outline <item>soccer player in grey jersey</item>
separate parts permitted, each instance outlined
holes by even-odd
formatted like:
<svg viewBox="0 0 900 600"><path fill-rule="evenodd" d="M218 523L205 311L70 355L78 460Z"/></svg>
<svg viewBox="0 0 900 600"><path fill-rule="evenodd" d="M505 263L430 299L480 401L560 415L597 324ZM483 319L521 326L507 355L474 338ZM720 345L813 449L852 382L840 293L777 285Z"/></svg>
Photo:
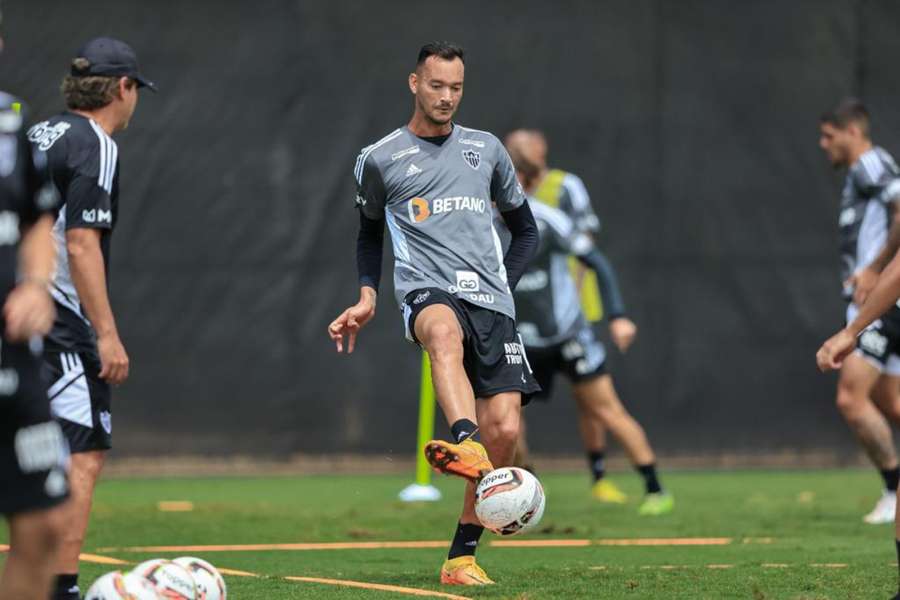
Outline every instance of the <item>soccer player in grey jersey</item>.
<svg viewBox="0 0 900 600"><path fill-rule="evenodd" d="M574 256L597 276L610 320L625 318L625 308L613 268L587 233L578 229L574 221L563 212L529 197L529 202L540 232L539 247L515 291L519 327L533 371L542 389L537 398L549 398L555 373L562 372L570 379L580 415L579 423L585 447L590 451L595 443L593 423L598 423L609 429L622 444L635 467L644 479L646 496L638 511L644 515L661 515L674 509L674 497L662 489L657 473L654 454L643 429L623 406L605 366L606 352L583 314L576 284L568 264L569 257ZM512 145L510 152L521 183L528 194L535 188L537 167ZM595 489L603 485L602 477L595 484Z"/></svg>
<svg viewBox="0 0 900 600"><path fill-rule="evenodd" d="M841 197L841 209L839 221L845 298L848 302L847 323L853 320L880 272L896 252L900 241L900 171L891 156L883 149L873 145L869 135L869 116L864 106L857 100L847 100L821 118L819 144L834 167L848 169ZM837 407L884 478L885 490L875 507L864 519L868 523L893 522L900 469L889 423L885 416L896 422L900 421L897 411L900 382L900 309L893 307L859 336L857 351L843 362L838 383Z"/></svg>
<svg viewBox="0 0 900 600"><path fill-rule="evenodd" d="M489 133L460 126L451 121L463 93L464 68L462 48L446 43L431 43L421 48L415 72L409 75L409 87L415 98L415 111L409 123L362 150L355 164L360 227L357 250L361 299L331 323L328 332L341 353L346 335L348 353L353 351L358 332L374 315L381 265L381 248L385 221L391 235L395 260L394 284L407 338L423 347L429 354L437 399L451 428L454 442L433 441L425 446L426 457L436 469L468 479L462 514L440 577L445 584L482 585L493 583L475 562L474 552L483 529L474 512L474 485L486 471L513 462L522 399L538 390L515 327L512 292L536 246L538 231L509 157L500 141ZM508 251L504 254L491 216L494 202L513 236ZM474 437L479 430L484 447Z"/></svg>

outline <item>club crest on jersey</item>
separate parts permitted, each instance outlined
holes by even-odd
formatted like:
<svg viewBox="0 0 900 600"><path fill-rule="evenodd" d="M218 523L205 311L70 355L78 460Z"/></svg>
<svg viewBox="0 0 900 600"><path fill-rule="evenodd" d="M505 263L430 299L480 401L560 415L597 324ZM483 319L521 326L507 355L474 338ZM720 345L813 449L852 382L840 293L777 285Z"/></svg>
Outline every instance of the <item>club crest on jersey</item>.
<svg viewBox="0 0 900 600"><path fill-rule="evenodd" d="M462 155L467 164L472 168L476 170L479 168L480 162L480 153L471 149L467 149L462 151Z"/></svg>

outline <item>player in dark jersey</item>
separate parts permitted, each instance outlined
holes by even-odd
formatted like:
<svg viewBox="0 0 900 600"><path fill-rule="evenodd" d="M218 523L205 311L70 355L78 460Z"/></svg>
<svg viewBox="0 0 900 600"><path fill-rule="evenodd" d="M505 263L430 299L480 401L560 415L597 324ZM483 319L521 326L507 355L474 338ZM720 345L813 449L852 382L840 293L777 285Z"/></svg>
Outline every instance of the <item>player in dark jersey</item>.
<svg viewBox="0 0 900 600"><path fill-rule="evenodd" d="M57 206L57 197L46 170L46 155L31 148L26 138L21 103L0 91L0 298L3 308L0 318L0 480L0 511L8 520L10 531L10 549L0 580L0 600L47 600L53 573L52 559L61 539L59 512L51 509L65 500L68 494L66 471L67 449L59 425L51 419L46 387L40 375L41 337L49 331L54 317L53 303L46 290L53 264L52 212Z"/></svg>
<svg viewBox="0 0 900 600"><path fill-rule="evenodd" d="M623 446L645 483L645 498L638 510L640 514L655 516L671 512L674 507L674 497L662 489L657 473L655 456L643 429L624 407L606 370L606 351L583 314L576 284L568 265L569 257L574 257L596 274L611 322L625 317L625 307L613 267L595 245L591 237L563 212L528 197L541 235L537 253L529 264L514 293L519 327L533 371L542 389L537 398L549 398L555 373L563 373L570 379L579 411L579 424L586 450L594 450L593 426L585 428L585 424L597 424L608 428ZM535 189L540 169L515 143L509 149L521 183L528 194ZM601 478L594 487L604 484Z"/></svg>
<svg viewBox="0 0 900 600"><path fill-rule="evenodd" d="M57 263L50 288L58 315L47 340L44 369L51 386L49 391L52 412L63 428L72 452L72 499L65 509L65 534L59 560L56 599L78 598L78 559L88 523L94 487L111 444L110 386L124 383L129 373L129 359L119 336L108 295L108 282L112 233L118 219L120 160L113 134L127 127L136 107L139 87L154 87L140 73L134 51L124 42L110 38L97 38L87 43L72 62L70 74L63 79L62 89L68 110L29 128L28 137L37 149L47 152L52 179L62 198L53 230Z"/></svg>
<svg viewBox="0 0 900 600"><path fill-rule="evenodd" d="M869 116L864 106L857 100L847 100L822 117L820 124L820 145L835 168L847 168L847 174L841 197L841 211L839 221L845 298L848 303L847 322L852 321L879 273L900 247L900 171L891 156L883 149L873 145L869 133ZM837 406L882 476L886 488L874 508L864 519L868 523L886 523L894 520L900 470L890 425L886 417L896 422L900 421L896 409L900 387L900 309L893 307L860 335L857 351L843 362L838 383Z"/></svg>
<svg viewBox="0 0 900 600"><path fill-rule="evenodd" d="M434 468L469 479L462 514L446 561L440 570L443 584L480 585L493 583L474 561L475 548L483 530L474 512L474 482L494 467L512 464L523 396L538 391L515 328L515 311L511 293L537 245L537 229L508 155L495 135L459 126L451 120L462 97L464 70L462 49L447 43L426 44L420 51L415 72L409 76L409 87L415 97L415 111L409 123L362 150L355 168L361 227L357 247L361 301L344 311L328 328L339 353L348 335L348 353L353 351L358 330L374 317L385 222L390 229L395 257L395 288L408 339L421 345L429 353L437 399L451 428L455 444L435 440L426 445L426 455ZM491 204L495 202L513 238L504 256L493 222ZM479 429L484 446L473 439Z"/></svg>

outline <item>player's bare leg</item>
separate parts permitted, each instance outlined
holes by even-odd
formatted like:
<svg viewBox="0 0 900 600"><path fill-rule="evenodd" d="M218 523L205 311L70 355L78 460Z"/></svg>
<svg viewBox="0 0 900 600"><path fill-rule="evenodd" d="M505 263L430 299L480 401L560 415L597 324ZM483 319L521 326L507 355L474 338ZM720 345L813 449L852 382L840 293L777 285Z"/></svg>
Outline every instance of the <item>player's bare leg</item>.
<svg viewBox="0 0 900 600"><path fill-rule="evenodd" d="M615 389L610 375L602 375L591 380L573 385L573 391L580 410L587 419L602 423L622 445L635 467L644 479L646 490L645 500L639 509L642 514L657 515L672 511L674 504L671 495L664 493L658 480L655 463L656 458L643 429L624 407Z"/></svg>
<svg viewBox="0 0 900 600"><path fill-rule="evenodd" d="M609 375L602 375L586 382L575 384L573 390L581 414L585 416L585 421L591 421L591 426L582 429L583 434L593 435L597 428L605 425L616 439L620 442L633 463L637 465L649 464L655 462L655 457L643 429L622 405Z"/></svg>
<svg viewBox="0 0 900 600"><path fill-rule="evenodd" d="M531 458L527 438L527 422L524 413L520 414L519 430L519 434L516 445L516 449L513 464L533 472L534 470L530 462Z"/></svg>
<svg viewBox="0 0 900 600"><path fill-rule="evenodd" d="M877 381L871 395L872 399L891 424L900 425L900 376L883 374Z"/></svg>
<svg viewBox="0 0 900 600"><path fill-rule="evenodd" d="M57 509L23 512L9 518L10 538L10 548L0 582L0 600L46 600L50 594L53 576L53 567L52 558L58 550L60 539L60 521Z"/></svg>
<svg viewBox="0 0 900 600"><path fill-rule="evenodd" d="M606 428L603 420L597 413L592 403L586 400L591 394L589 389L585 389L581 396L576 395L576 406L578 414L578 428L590 463L590 467L594 480L591 491L594 498L604 503L621 504L627 502L627 495L614 483L605 476L605 468ZM589 386L589 382L581 385Z"/></svg>
<svg viewBox="0 0 900 600"><path fill-rule="evenodd" d="M450 425L461 419L468 419L477 423L476 416L474 393L463 366L463 332L455 312L446 305L436 304L424 308L415 320L415 335L428 353L431 362L432 378L437 401Z"/></svg>
<svg viewBox="0 0 900 600"><path fill-rule="evenodd" d="M79 559L88 525L95 486L105 461L105 451L95 450L72 454L70 470L70 499L57 509L59 517L64 525L61 543L56 564L56 574L61 575L77 575L79 567Z"/></svg>
<svg viewBox="0 0 900 600"><path fill-rule="evenodd" d="M897 479L900 474L891 428L887 420L871 399L872 394L881 375L877 369L858 354L853 354L847 357L841 370L838 385L836 405L847 423L884 479L886 490L872 511L864 517L865 521L872 524L889 522L893 518L895 507L895 491L897 487Z"/></svg>

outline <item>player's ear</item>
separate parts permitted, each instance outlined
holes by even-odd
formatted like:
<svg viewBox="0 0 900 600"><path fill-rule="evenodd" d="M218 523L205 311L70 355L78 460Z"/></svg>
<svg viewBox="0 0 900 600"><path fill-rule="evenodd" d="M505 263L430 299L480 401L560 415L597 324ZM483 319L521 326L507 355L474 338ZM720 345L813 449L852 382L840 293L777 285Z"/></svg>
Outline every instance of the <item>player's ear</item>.
<svg viewBox="0 0 900 600"><path fill-rule="evenodd" d="M417 84L418 78L417 73L411 72L408 78L408 83L410 90L413 95L416 95Z"/></svg>

